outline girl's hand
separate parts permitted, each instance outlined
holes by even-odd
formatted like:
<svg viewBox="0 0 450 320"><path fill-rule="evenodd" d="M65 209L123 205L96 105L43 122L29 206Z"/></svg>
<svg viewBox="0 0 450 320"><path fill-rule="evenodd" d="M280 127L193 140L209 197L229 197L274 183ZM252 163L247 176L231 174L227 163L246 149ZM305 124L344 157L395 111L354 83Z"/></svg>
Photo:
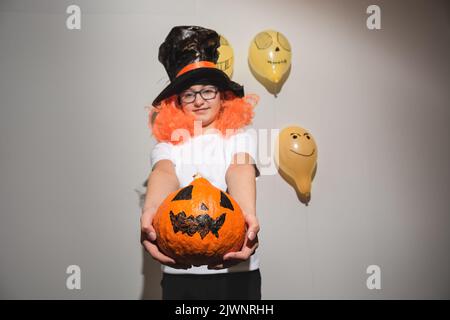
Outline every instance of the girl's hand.
<svg viewBox="0 0 450 320"><path fill-rule="evenodd" d="M173 259L165 255L161 252L157 246L156 241L156 232L152 224L153 218L157 210L151 209L145 209L142 213L140 221L141 227L141 242L146 250L152 257L154 259L162 264L166 265L173 268L182 269L187 269L192 266L188 265L178 263Z"/></svg>
<svg viewBox="0 0 450 320"><path fill-rule="evenodd" d="M245 219L247 226L247 234L243 246L241 250L237 252L231 252L224 255L223 259L223 263L216 265L209 265L207 269L219 269L228 268L232 266L245 261L248 260L251 255L253 255L259 244L257 235L260 229L258 220L256 215L245 215Z"/></svg>

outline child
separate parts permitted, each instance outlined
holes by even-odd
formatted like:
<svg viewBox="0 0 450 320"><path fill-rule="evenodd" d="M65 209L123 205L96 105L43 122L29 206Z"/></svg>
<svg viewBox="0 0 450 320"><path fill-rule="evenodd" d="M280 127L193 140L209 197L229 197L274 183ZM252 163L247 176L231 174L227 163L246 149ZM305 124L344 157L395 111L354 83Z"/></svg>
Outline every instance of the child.
<svg viewBox="0 0 450 320"><path fill-rule="evenodd" d="M147 185L147 192L141 218L142 244L155 260L163 264L163 278L161 283L163 291L163 299L261 299L261 282L258 257L255 253L258 243L259 224L256 215L256 177L260 174L254 162L256 158L256 140L249 132L240 130L250 123L254 114L253 109L257 101L257 96L244 96L243 87L229 79L225 73L214 67L218 57L219 36L215 31L195 26L179 26L172 29L159 51L159 60L163 63L171 82L152 103L155 109L151 111L149 124L155 137L159 142L152 151L152 168ZM247 225L247 236L241 251L226 254L221 264L205 266L192 266L180 264L173 259L160 252L156 244L156 234L152 224L153 217L162 201L172 192L191 183L197 172L218 188L227 192L237 201L243 211Z"/></svg>

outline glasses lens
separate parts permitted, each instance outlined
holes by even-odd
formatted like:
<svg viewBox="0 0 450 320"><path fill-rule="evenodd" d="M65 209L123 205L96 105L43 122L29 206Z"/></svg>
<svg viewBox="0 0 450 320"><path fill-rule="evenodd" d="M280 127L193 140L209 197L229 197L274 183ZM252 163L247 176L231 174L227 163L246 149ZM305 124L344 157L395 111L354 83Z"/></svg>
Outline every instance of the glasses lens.
<svg viewBox="0 0 450 320"><path fill-rule="evenodd" d="M181 94L181 100L186 103L190 103L194 101L195 99L196 94L193 92L186 92Z"/></svg>
<svg viewBox="0 0 450 320"><path fill-rule="evenodd" d="M217 91L215 89L209 88L201 91L201 95L203 99L207 100L214 99L216 95Z"/></svg>

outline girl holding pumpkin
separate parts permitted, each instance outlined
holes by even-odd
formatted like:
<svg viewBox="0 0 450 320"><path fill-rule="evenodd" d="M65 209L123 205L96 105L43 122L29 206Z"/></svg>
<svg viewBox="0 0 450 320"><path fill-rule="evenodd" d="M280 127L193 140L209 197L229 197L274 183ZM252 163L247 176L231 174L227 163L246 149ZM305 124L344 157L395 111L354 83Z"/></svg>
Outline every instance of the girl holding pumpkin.
<svg viewBox="0 0 450 320"><path fill-rule="evenodd" d="M163 277L162 281L163 299L261 299L261 279L259 269L259 259L257 254L259 225L256 215L256 178L260 175L255 163L256 155L256 138L243 128L250 123L254 115L253 109L258 99L255 95L245 96L242 86L230 80L227 75L216 67L218 56L219 36L215 31L195 26L179 26L173 28L159 48L159 59L166 69L171 82L152 103L153 107L149 116L149 126L158 142L152 151L152 171L148 179L146 196L141 218L141 242L152 257L163 265ZM243 213L247 228L244 242L240 250L225 254L221 260L212 262L208 265L194 266L175 260L161 252L157 244L157 233L152 222L158 209L168 195L190 184L195 174L199 174L220 190L225 190L238 204ZM228 197L222 192L223 197Z"/></svg>

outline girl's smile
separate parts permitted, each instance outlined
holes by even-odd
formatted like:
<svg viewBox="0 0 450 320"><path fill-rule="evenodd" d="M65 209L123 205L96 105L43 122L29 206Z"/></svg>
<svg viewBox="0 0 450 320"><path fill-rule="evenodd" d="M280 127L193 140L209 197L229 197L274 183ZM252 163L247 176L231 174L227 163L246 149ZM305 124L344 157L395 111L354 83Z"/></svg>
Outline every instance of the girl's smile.
<svg viewBox="0 0 450 320"><path fill-rule="evenodd" d="M206 112L205 111L210 109L210 107L208 107L206 108L197 109L193 110L193 112L200 113Z"/></svg>

